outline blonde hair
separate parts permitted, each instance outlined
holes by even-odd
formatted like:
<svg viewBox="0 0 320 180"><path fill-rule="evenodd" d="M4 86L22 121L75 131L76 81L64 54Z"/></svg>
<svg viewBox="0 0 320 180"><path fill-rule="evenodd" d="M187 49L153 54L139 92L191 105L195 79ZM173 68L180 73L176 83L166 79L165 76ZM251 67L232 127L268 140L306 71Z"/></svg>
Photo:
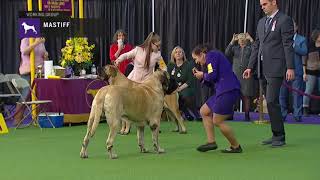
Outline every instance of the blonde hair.
<svg viewBox="0 0 320 180"><path fill-rule="evenodd" d="M246 37L246 34L244 33L239 33L238 35L238 39L244 39L245 41Z"/></svg>
<svg viewBox="0 0 320 180"><path fill-rule="evenodd" d="M160 36L154 32L151 32L147 37L144 42L144 43L138 46L143 47L146 52L146 57L144 66L145 68L149 68L150 64L150 60L152 49L151 45L161 41Z"/></svg>
<svg viewBox="0 0 320 180"><path fill-rule="evenodd" d="M176 63L176 58L175 60L174 55L177 49L181 49L181 50L183 54L183 61L184 61L188 60L186 58L185 52L182 47L178 46L174 47L174 48L171 53L171 62Z"/></svg>

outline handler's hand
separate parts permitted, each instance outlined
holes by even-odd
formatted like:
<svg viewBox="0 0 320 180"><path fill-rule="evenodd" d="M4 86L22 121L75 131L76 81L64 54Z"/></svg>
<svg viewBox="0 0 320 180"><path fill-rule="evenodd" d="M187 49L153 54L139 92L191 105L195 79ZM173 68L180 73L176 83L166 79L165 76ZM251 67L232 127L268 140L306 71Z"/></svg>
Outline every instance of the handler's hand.
<svg viewBox="0 0 320 180"><path fill-rule="evenodd" d="M200 80L204 78L203 77L204 73L201 71L199 71L195 68L192 69L193 74L196 78Z"/></svg>
<svg viewBox="0 0 320 180"><path fill-rule="evenodd" d="M295 76L294 71L294 69L287 69L286 75L286 79L287 81L291 81L294 80Z"/></svg>
<svg viewBox="0 0 320 180"><path fill-rule="evenodd" d="M118 67L120 63L118 59L117 58L114 62L114 65Z"/></svg>
<svg viewBox="0 0 320 180"><path fill-rule="evenodd" d="M44 60L48 60L48 52L46 51L43 56Z"/></svg>
<svg viewBox="0 0 320 180"><path fill-rule="evenodd" d="M246 69L243 73L243 78L245 79L249 79L251 76L251 69Z"/></svg>

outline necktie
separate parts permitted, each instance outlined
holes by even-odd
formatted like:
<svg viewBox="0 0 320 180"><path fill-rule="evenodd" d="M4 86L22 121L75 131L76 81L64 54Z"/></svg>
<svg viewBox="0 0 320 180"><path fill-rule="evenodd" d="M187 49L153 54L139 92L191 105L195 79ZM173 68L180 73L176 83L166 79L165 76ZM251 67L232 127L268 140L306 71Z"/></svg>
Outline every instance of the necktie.
<svg viewBox="0 0 320 180"><path fill-rule="evenodd" d="M268 28L271 22L272 18L271 17L267 17L265 24L265 32L269 31L268 30Z"/></svg>

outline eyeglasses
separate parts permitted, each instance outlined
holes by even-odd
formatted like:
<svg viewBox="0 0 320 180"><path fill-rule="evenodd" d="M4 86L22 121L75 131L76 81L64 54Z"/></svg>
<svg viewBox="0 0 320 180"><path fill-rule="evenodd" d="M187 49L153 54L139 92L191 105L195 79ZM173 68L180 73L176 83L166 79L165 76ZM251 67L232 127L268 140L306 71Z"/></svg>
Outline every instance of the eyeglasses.
<svg viewBox="0 0 320 180"><path fill-rule="evenodd" d="M159 49L160 49L161 44L159 44L151 43L154 45Z"/></svg>

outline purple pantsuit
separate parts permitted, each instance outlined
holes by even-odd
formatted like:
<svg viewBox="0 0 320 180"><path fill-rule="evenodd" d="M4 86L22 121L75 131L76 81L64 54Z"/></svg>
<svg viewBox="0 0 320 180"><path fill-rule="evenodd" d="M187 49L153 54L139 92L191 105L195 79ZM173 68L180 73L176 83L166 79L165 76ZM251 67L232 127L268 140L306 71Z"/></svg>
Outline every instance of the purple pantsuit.
<svg viewBox="0 0 320 180"><path fill-rule="evenodd" d="M240 83L235 75L232 70L232 66L228 60L224 55L224 54L218 51L211 51L206 54L206 61L205 65L207 66L207 72L204 73L203 83L208 86L212 88L212 84L215 84L215 89L216 93L207 100L206 103L213 113L224 115L233 114L233 107L237 101L240 96Z"/></svg>

